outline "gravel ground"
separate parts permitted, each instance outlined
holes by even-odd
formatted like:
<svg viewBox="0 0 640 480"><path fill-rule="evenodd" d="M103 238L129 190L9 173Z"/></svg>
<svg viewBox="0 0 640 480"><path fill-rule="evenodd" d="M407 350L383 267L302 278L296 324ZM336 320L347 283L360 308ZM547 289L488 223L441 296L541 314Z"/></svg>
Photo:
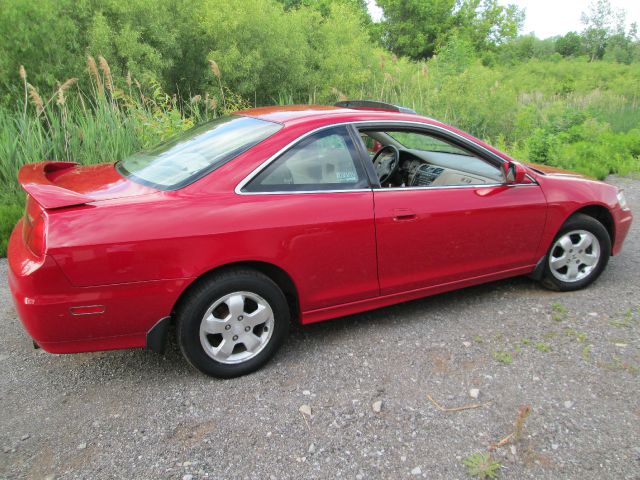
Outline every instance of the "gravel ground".
<svg viewBox="0 0 640 480"><path fill-rule="evenodd" d="M5 281L0 284L0 316L4 337L0 347L0 478L258 478L414 478L447 479L468 477L462 460L475 452L483 452L512 432L518 410L523 404L532 407L519 440L497 449L493 457L502 464L501 478L640 479L640 403L638 399L640 360L640 222L635 222L622 254L614 258L597 283L579 293L563 294L546 291L528 279L520 278L485 285L294 330L284 348L265 369L249 376L227 381L208 378L189 368L174 345L165 356L138 350L55 356L33 349L16 316ZM631 208L640 213L640 180L613 178L612 183L625 186ZM453 412L439 411L426 395L448 408L480 403L482 407ZM0 261L0 277L6 276L7 263ZM311 416L299 412L302 405L310 406ZM470 398L471 389L479 390L479 399ZM372 406L381 400L379 413Z"/></svg>

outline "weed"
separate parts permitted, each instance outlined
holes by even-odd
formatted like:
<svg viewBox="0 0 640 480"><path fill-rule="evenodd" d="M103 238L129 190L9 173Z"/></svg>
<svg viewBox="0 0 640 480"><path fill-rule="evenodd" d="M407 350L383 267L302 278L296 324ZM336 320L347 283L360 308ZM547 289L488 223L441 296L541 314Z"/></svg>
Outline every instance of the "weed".
<svg viewBox="0 0 640 480"><path fill-rule="evenodd" d="M583 347L581 354L582 357L584 361L588 362L590 360L591 350L591 346L587 345L588 346Z"/></svg>
<svg viewBox="0 0 640 480"><path fill-rule="evenodd" d="M473 340L477 343L482 343L484 342L483 338L479 335L476 335Z"/></svg>
<svg viewBox="0 0 640 480"><path fill-rule="evenodd" d="M524 345L530 345L531 341L530 340L525 338L526 339L522 339L521 342Z"/></svg>
<svg viewBox="0 0 640 480"><path fill-rule="evenodd" d="M501 447L505 446L509 443L518 443L522 437L524 429L525 422L532 410L530 405L521 405L518 411L514 424L514 428L512 432L497 443L490 446L489 451L494 451Z"/></svg>
<svg viewBox="0 0 640 480"><path fill-rule="evenodd" d="M629 328L631 325L623 320L614 320L608 323L611 325L618 328Z"/></svg>
<svg viewBox="0 0 640 480"><path fill-rule="evenodd" d="M578 342L583 343L588 339L587 334L583 332L581 332L571 328L566 328L564 331L566 336L569 337L574 337Z"/></svg>
<svg viewBox="0 0 640 480"><path fill-rule="evenodd" d="M632 327L633 317L633 312L630 308L623 314L623 318L620 320L615 320L610 322L611 325L618 328L630 328Z"/></svg>
<svg viewBox="0 0 640 480"><path fill-rule="evenodd" d="M507 352L503 351L497 351L493 353L493 355L494 359L499 362L506 365L509 365L513 363L513 358L511 354Z"/></svg>
<svg viewBox="0 0 640 480"><path fill-rule="evenodd" d="M628 363L623 361L620 357L614 355L612 358L612 362L606 363L601 364L602 367L608 370L615 371L625 371L633 375L637 375L639 373L640 369L639 367Z"/></svg>
<svg viewBox="0 0 640 480"><path fill-rule="evenodd" d="M551 351L551 347L549 345L542 342L537 342L535 345L536 350L540 351L541 352L547 353Z"/></svg>
<svg viewBox="0 0 640 480"><path fill-rule="evenodd" d="M555 321L559 322L567 319L568 309L560 303L553 303L551 306L551 318Z"/></svg>
<svg viewBox="0 0 640 480"><path fill-rule="evenodd" d="M521 439L524 428L525 421L531 412L531 406L527 405L522 405L519 409L514 425L514 429L513 438L514 442L519 442L520 438Z"/></svg>
<svg viewBox="0 0 640 480"><path fill-rule="evenodd" d="M502 466L499 462L495 461L491 454L476 452L463 460L464 465L467 467L469 476L481 479L496 479Z"/></svg>

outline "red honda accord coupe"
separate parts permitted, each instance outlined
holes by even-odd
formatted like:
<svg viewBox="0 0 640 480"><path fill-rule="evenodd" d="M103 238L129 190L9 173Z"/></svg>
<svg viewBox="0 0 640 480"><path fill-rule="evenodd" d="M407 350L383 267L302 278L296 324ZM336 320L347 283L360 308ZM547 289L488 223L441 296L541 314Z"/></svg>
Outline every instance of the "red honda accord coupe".
<svg viewBox="0 0 640 480"><path fill-rule="evenodd" d="M155 148L114 163L86 166L63 162L45 162L24 166L18 178L28 195L25 214L13 231L9 245L9 282L19 316L36 345L52 353L63 353L141 347L162 352L169 328L175 327L182 352L191 364L208 375L227 377L245 374L263 365L283 343L291 321L307 324L498 279L527 274L553 289L567 291L586 287L601 274L610 256L619 253L632 219L622 192L610 185L562 171L522 164L465 133L401 107L373 102L354 101L335 105L258 108L215 119Z"/></svg>

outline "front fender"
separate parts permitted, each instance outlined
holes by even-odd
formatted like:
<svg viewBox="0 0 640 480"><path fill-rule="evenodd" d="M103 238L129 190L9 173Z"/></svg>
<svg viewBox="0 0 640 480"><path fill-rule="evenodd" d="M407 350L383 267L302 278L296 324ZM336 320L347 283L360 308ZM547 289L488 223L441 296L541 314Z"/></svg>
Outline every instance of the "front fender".
<svg viewBox="0 0 640 480"><path fill-rule="evenodd" d="M614 254L618 253L630 224L630 212L621 210L617 198L617 187L601 182L578 176L563 174L542 175L538 174L536 178L546 197L548 206L547 220L540 244L538 253L539 257L545 256L552 242L560 228L571 216L580 211L586 209L600 210L610 216L612 225L612 245Z"/></svg>

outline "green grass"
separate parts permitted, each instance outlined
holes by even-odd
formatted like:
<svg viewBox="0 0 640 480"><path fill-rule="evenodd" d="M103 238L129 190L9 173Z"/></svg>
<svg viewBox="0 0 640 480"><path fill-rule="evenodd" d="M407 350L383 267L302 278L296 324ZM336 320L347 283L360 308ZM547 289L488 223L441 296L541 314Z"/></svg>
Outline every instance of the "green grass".
<svg viewBox="0 0 640 480"><path fill-rule="evenodd" d="M11 204L12 205L6 205L0 204L0 257L6 256L6 251L9 237L14 226L22 215L23 210L20 206Z"/></svg>
<svg viewBox="0 0 640 480"><path fill-rule="evenodd" d="M571 328L566 328L564 331L566 336L575 338L579 343L585 343L588 338L587 334Z"/></svg>
<svg viewBox="0 0 640 480"><path fill-rule="evenodd" d="M547 353L551 351L551 346L545 343L541 342L537 342L535 345L536 350L541 351L539 352Z"/></svg>
<svg viewBox="0 0 640 480"><path fill-rule="evenodd" d="M148 97L141 93L129 95L115 88L100 94L95 89L88 92L62 92L64 102L59 101L59 95L41 96L32 86L28 91L25 85L25 92L40 99L12 111L0 106L0 172L1 198L10 198L17 204L22 193L16 178L17 171L23 165L44 160L70 161L86 164L116 161L142 148L154 144L191 126L203 117L197 110L181 111L179 105L160 92ZM38 102L44 104L43 108L38 108Z"/></svg>
<svg viewBox="0 0 640 480"><path fill-rule="evenodd" d="M498 462L494 460L490 453L486 453L476 452L463 460L463 464L467 467L469 476L478 478L479 479L493 479L497 478L502 465Z"/></svg>
<svg viewBox="0 0 640 480"><path fill-rule="evenodd" d="M552 320L559 322L566 320L568 313L568 309L560 303L553 303L551 306L551 316Z"/></svg>
<svg viewBox="0 0 640 480"><path fill-rule="evenodd" d="M23 87L25 96L30 99L26 104L22 98L14 110L0 105L0 256L5 256L9 234L23 211L24 194L17 181L17 172L23 165L44 160L70 161L86 164L116 161L134 152L157 143L190 127L196 123L217 116L222 111L202 102L184 104L156 89L146 94L134 91L127 93L115 87L98 91L94 82L88 91L58 91L48 97L25 83ZM244 107L248 104L234 102L232 96L229 108Z"/></svg>
<svg viewBox="0 0 640 480"><path fill-rule="evenodd" d="M609 323L613 326L619 328L631 328L632 326L634 317L633 312L630 308L623 314L623 318L620 320L613 320Z"/></svg>
<svg viewBox="0 0 640 480"><path fill-rule="evenodd" d="M500 363L504 364L505 365L509 365L513 363L513 359L512 355L508 352L502 351L497 351L493 353L493 355L494 359Z"/></svg>
<svg viewBox="0 0 640 480"><path fill-rule="evenodd" d="M640 367L625 361L618 356L614 355L611 362L603 363L599 366L608 370L615 371L624 371L634 376L638 375L640 372Z"/></svg>

